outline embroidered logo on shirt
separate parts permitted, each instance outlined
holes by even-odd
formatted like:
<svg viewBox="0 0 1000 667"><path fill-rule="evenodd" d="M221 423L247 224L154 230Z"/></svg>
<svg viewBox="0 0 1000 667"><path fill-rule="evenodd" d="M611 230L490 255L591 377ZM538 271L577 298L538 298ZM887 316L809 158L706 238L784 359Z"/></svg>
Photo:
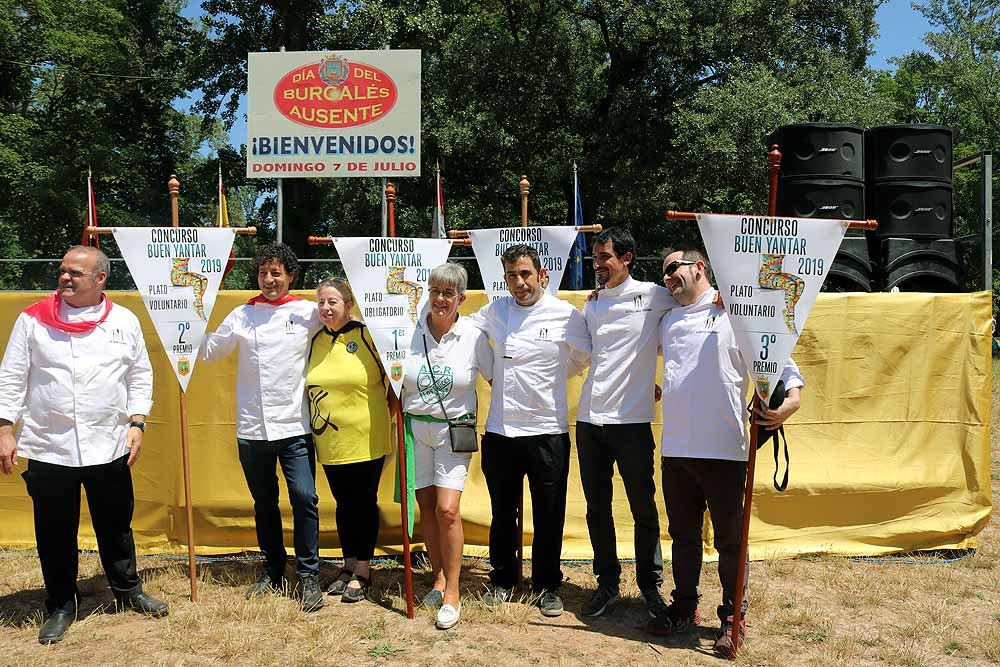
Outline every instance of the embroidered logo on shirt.
<svg viewBox="0 0 1000 667"><path fill-rule="evenodd" d="M295 325L290 317L285 324L285 334L295 334Z"/></svg>
<svg viewBox="0 0 1000 667"><path fill-rule="evenodd" d="M547 328L540 328L537 335L536 340L543 341L549 341L549 333Z"/></svg>
<svg viewBox="0 0 1000 667"><path fill-rule="evenodd" d="M442 401L450 395L453 387L453 369L449 366L434 365L432 369L425 364L419 369L417 380L417 387L421 398L427 405L437 404L439 399Z"/></svg>
<svg viewBox="0 0 1000 667"><path fill-rule="evenodd" d="M346 349L348 353L356 353L358 346L356 342L355 341L351 341L346 345Z"/></svg>
<svg viewBox="0 0 1000 667"><path fill-rule="evenodd" d="M632 298L632 312L649 312L652 310L651 307L646 307L644 303L644 299L642 295L637 295Z"/></svg>
<svg viewBox="0 0 1000 667"><path fill-rule="evenodd" d="M110 330L110 342L114 344L126 344L126 338L124 333L122 329L118 328L115 328Z"/></svg>

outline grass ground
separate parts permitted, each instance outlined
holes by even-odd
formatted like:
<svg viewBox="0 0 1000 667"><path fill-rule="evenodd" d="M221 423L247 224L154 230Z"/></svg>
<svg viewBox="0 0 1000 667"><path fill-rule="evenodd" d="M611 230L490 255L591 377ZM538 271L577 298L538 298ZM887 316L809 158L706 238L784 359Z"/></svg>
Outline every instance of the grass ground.
<svg viewBox="0 0 1000 667"><path fill-rule="evenodd" d="M110 611L111 598L96 555L82 555L80 573L84 598L80 617L61 644L43 648L36 641L44 596L38 561L30 554L0 551L0 666L114 665L185 666L218 665L305 667L316 665L579 665L726 665L711 654L713 601L720 597L714 565L706 565L703 575L706 627L665 640L645 634L646 613L634 585L634 572L627 568L623 582L625 596L611 614L591 621L576 615L594 587L588 565L566 565L563 595L568 612L558 619L544 619L530 604L511 604L495 612L478 601L488 569L483 561L467 562L463 572L464 597L461 623L449 632L436 631L431 612L418 609L416 621L405 619L399 567L386 567L375 572L382 603L341 604L332 597L321 611L305 615L286 596L248 602L242 592L256 575L256 564L237 561L201 565L198 604L187 600L186 564L166 558L144 558L139 562L147 591L172 603L170 616L158 621ZM750 593L749 642L736 664L747 666L899 665L906 667L1000 664L1000 531L994 521L981 534L981 545L974 555L950 564L932 560L909 564L853 561L845 558L813 557L754 564ZM995 364L993 382L992 485L995 498L1000 490L1000 364ZM427 590L429 581L419 568L415 579L418 596ZM324 580L332 579L337 569L324 565Z"/></svg>

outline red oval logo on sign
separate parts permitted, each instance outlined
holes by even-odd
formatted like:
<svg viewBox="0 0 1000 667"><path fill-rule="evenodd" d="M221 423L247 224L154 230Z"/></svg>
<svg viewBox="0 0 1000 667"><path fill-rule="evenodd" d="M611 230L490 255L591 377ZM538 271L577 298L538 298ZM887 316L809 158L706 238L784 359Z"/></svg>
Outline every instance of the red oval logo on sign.
<svg viewBox="0 0 1000 667"><path fill-rule="evenodd" d="M396 103L398 94L394 81L383 71L370 65L350 62L343 58L331 55L317 64L308 64L290 71L279 80L274 89L274 103L279 112L293 122L313 127L333 129L360 126L376 121L386 116Z"/></svg>

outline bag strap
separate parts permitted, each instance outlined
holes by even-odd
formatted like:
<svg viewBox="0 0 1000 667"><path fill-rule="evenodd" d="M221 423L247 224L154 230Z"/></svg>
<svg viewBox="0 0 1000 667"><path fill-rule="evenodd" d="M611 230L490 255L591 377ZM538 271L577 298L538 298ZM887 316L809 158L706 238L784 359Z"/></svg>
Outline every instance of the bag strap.
<svg viewBox="0 0 1000 667"><path fill-rule="evenodd" d="M428 371L431 376L432 382L432 386L431 388L442 410L442 412L446 421L450 422L442 400L437 390L437 385L436 378L433 371L433 365L429 357L428 347L426 341L426 335L425 332L422 336L423 345L425 352L425 358L427 362Z"/></svg>
<svg viewBox="0 0 1000 667"><path fill-rule="evenodd" d="M773 444L773 455L775 467L773 478L773 484L775 489L779 492L783 492L787 489L789 476L790 461L786 436L783 425L776 430L770 431L768 435L764 438L759 440L757 446L758 450L770 440ZM779 443L779 434L784 447L785 470L782 481L779 483L777 477L779 469L779 454L781 446ZM752 409L753 401L746 407L752 414ZM754 428L760 428L758 425Z"/></svg>

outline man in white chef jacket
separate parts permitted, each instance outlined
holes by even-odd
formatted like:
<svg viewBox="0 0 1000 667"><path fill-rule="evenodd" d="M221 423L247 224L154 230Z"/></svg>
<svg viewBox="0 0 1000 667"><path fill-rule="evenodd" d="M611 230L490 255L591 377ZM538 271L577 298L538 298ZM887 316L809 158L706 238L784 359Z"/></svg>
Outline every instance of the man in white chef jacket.
<svg viewBox="0 0 1000 667"><path fill-rule="evenodd" d="M315 303L288 293L301 271L295 253L285 244L266 244L259 249L253 262L261 293L233 310L213 333L206 335L199 359L218 360L238 349L236 432L239 458L254 504L256 530L259 547L266 561L258 580L245 592L248 599L282 589L287 553L284 545L276 468L280 465L288 487L293 516L293 535L298 581L298 596L302 609L313 612L323 606L324 597L319 585L319 537L318 498L315 487L316 460L305 396L305 374L310 336L320 326Z"/></svg>
<svg viewBox="0 0 1000 667"><path fill-rule="evenodd" d="M494 345L494 363L490 410L482 443L482 467L491 498L492 514L489 545L491 586L483 601L492 606L506 603L519 578L516 565L518 506L524 478L528 477L533 519L532 560L532 587L543 616L559 616L564 610L558 591L562 578L560 563L565 515L570 446L568 431L567 377L581 372L588 363L591 342L582 315L570 304L547 293L543 286L547 274L534 247L515 244L500 257L505 270L505 280L511 296L495 300L470 317L471 322L486 331Z"/></svg>
<svg viewBox="0 0 1000 667"><path fill-rule="evenodd" d="M717 293L711 284L711 268L705 255L696 248L666 249L663 264L665 286L680 305L664 315L660 327L660 340L664 361L661 452L662 484L672 545L673 599L666 612L654 619L651 629L656 634L669 634L700 623L698 586L703 555L702 524L706 505L710 513L714 531L714 545L719 554L719 574L724 596L716 611L721 623L714 650L728 658L732 649L729 632L736 621L744 632L745 599L739 622L733 619L742 524L743 502L749 446L745 401L749 386L747 367L738 350L728 314L712 305ZM803 379L791 358L781 374L787 393L784 402L774 410L762 408L757 423L774 430L798 410Z"/></svg>
<svg viewBox="0 0 1000 667"><path fill-rule="evenodd" d="M576 440L581 479L587 506L587 526L594 555L593 570L599 585L580 613L588 618L602 615L619 597L621 567L617 554L617 539L612 509L614 468L617 464L634 522L634 547L637 584L651 616L662 613L667 608L660 593L663 565L660 542L660 527L654 477L656 448L651 425L655 414L654 393L659 326L663 314L678 304L662 285L633 279L630 272L637 253L635 239L627 230L612 227L593 238L594 265L599 289L582 309L592 341L590 369L582 389L577 413Z"/></svg>
<svg viewBox="0 0 1000 667"><path fill-rule="evenodd" d="M75 246L65 254L58 271L58 287L50 296L24 310L16 319L0 368L0 470L7 475L14 471L18 455L29 460L23 475L33 506L36 543L45 584L47 617L39 631L39 643L50 644L61 640L77 615L78 544L81 485L85 488L101 561L118 606L156 617L167 615L168 605L144 593L137 571L134 541L131 526L134 504L131 468L140 456L146 416L152 405L152 371L138 319L127 309L110 301L103 291L111 266L105 254L96 248ZM21 427L16 437L13 426L20 421Z"/></svg>

